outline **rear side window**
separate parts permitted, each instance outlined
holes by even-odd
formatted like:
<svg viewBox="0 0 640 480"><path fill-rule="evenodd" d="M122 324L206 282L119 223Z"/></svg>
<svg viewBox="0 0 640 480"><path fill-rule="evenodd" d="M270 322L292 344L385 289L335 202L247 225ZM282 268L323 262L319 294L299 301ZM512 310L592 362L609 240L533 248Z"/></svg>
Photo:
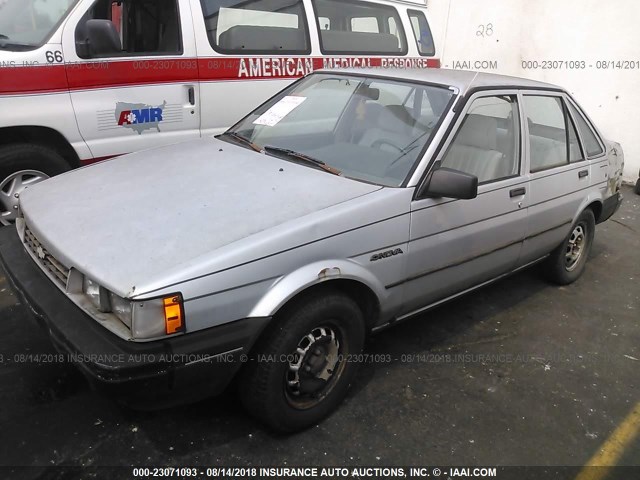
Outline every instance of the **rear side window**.
<svg viewBox="0 0 640 480"><path fill-rule="evenodd" d="M550 96L533 96L525 95L524 100L529 131L530 161L530 168L532 173L565 165L570 162L581 161L583 157L574 126L563 101L560 97Z"/></svg>
<svg viewBox="0 0 640 480"><path fill-rule="evenodd" d="M577 127L584 142L584 146L588 157L594 157L603 154L604 151L596 136L584 117L573 105L569 103L569 109L577 124Z"/></svg>
<svg viewBox="0 0 640 480"><path fill-rule="evenodd" d="M420 11L410 10L408 12L413 31L417 44L420 55L427 56L435 56L435 46L429 24L424 13Z"/></svg>
<svg viewBox="0 0 640 480"><path fill-rule="evenodd" d="M406 38L396 9L390 6L352 0L314 0L313 4L320 34L321 49L323 53L342 54L370 54L401 55L406 54Z"/></svg>
<svg viewBox="0 0 640 480"><path fill-rule="evenodd" d="M291 53L306 54L310 53L310 45L304 7L301 0L201 0L207 34L212 47L217 51L224 53L281 54Z"/></svg>

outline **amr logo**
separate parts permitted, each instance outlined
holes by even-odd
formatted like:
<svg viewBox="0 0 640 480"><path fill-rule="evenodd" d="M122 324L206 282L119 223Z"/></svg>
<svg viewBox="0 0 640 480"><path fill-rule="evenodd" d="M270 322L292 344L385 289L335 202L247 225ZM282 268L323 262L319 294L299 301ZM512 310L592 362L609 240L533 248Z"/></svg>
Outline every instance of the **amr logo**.
<svg viewBox="0 0 640 480"><path fill-rule="evenodd" d="M132 129L141 135L146 130L155 129L160 132L159 124L163 121L163 112L167 105L166 101L160 106L156 107L144 104L134 104L122 102L118 102L116 105L115 115L118 125L123 127Z"/></svg>

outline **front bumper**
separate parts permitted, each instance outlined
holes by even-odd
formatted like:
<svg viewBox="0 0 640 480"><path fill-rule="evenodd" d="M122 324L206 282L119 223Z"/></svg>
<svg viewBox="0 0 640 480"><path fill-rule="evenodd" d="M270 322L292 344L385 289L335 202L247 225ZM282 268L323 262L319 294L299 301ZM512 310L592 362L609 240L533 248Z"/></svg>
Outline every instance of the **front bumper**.
<svg viewBox="0 0 640 480"><path fill-rule="evenodd" d="M14 227L0 228L0 261L14 290L48 332L56 348L70 361L76 364L94 387L108 395L120 399L137 408L159 408L179 403L194 401L219 393L227 386L242 365L242 355L246 354L271 318L254 318L235 321L213 328L153 342L139 343L123 340L110 332L80 309L60 290L52 282L26 252Z"/></svg>

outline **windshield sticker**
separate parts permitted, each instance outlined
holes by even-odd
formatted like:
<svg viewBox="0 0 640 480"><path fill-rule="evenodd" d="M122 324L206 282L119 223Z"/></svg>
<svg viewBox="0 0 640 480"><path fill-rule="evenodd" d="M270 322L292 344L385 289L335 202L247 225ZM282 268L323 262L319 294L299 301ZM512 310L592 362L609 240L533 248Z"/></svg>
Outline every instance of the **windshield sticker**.
<svg viewBox="0 0 640 480"><path fill-rule="evenodd" d="M266 112L253 122L256 125L274 126L305 101L308 97L292 96L286 96L274 105Z"/></svg>

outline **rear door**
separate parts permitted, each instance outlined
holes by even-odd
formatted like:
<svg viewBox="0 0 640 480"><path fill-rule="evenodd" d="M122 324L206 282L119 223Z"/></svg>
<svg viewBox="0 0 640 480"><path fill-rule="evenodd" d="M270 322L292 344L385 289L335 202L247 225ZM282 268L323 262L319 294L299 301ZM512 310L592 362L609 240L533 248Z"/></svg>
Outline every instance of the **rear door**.
<svg viewBox="0 0 640 480"><path fill-rule="evenodd" d="M571 225L591 185L591 167L586 160L563 94L557 92L522 92L523 115L526 120L527 138L526 146L530 184L530 199L527 231L520 262L524 264L535 260L547 254L561 243L569 231Z"/></svg>
<svg viewBox="0 0 640 480"><path fill-rule="evenodd" d="M66 69L74 109L81 133L92 152L94 158L101 158L200 137L200 117L198 73L189 0L96 0L88 10L76 10L64 29L63 40ZM87 21L98 20L111 23L104 25L114 31L120 42L116 47L87 45L88 32Z"/></svg>
<svg viewBox="0 0 640 480"><path fill-rule="evenodd" d="M526 228L528 197L528 180L523 174L521 145L522 125L517 91L495 91L475 94L468 102L453 132L436 160L443 166L477 175L480 183L478 197L471 200L456 200L444 198L418 198L412 204L410 241L407 277L405 283L405 314L494 278L515 268L519 257Z"/></svg>

